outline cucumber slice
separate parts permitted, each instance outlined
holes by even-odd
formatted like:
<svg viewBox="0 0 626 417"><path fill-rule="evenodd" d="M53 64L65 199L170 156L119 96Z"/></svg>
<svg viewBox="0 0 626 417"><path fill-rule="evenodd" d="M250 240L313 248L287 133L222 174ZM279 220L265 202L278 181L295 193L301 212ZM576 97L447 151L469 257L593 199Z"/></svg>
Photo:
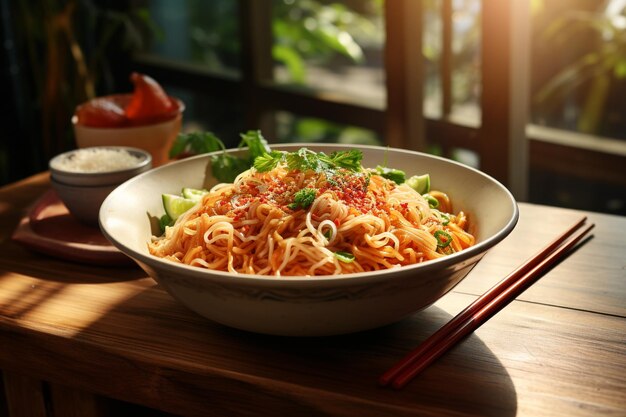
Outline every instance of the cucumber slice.
<svg viewBox="0 0 626 417"><path fill-rule="evenodd" d="M179 195L169 194L163 194L162 197L163 204L166 214L174 221L182 214L197 204L197 201L192 200Z"/></svg>
<svg viewBox="0 0 626 417"><path fill-rule="evenodd" d="M430 192L430 179L429 174L419 175L415 175L409 178L406 182L407 186L408 185L420 194L424 194Z"/></svg>
<svg viewBox="0 0 626 417"><path fill-rule="evenodd" d="M204 189L196 189L186 187L182 189L182 197L196 201L202 200L201 199L203 195L208 194L208 190Z"/></svg>

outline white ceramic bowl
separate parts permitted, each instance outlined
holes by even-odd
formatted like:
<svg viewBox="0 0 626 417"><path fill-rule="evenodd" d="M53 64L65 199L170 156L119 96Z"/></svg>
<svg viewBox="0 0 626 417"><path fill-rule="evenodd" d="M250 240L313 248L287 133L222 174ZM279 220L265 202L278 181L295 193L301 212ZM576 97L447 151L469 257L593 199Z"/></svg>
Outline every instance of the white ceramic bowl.
<svg viewBox="0 0 626 417"><path fill-rule="evenodd" d="M318 277L271 277L255 275L237 275L172 263L149 254L147 247L156 218L163 214L161 193L179 193L182 187L209 187L216 183L211 175L209 155L202 155L166 165L133 178L113 191L103 203L100 212L100 229L114 245L133 259L175 298L204 317L231 327L261 333L291 336L319 336L349 333L369 329L396 322L432 304L460 282L489 249L506 237L515 227L518 217L517 204L509 191L494 179L476 170L452 161L416 152L378 147L360 146L364 154L363 163L364 167L375 167L387 160L387 166L404 170L409 175L430 173L433 188L447 192L452 200L455 212L462 210L469 214L471 230L478 238L475 246L441 259L385 271ZM273 145L273 149L296 150L303 146L318 151L333 152L352 148L344 145L295 144L291 145Z"/></svg>
<svg viewBox="0 0 626 417"><path fill-rule="evenodd" d="M60 154L51 159L49 163L51 184L71 214L77 219L83 223L94 226L98 226L98 218L100 206L106 197L118 186L133 177L152 168L152 157L149 153L140 149L128 147L93 147L74 150ZM82 153L95 151L100 149L113 150L117 152L124 151L135 157L134 165L119 169L108 169L94 165L95 170L77 171L68 167L66 163Z"/></svg>

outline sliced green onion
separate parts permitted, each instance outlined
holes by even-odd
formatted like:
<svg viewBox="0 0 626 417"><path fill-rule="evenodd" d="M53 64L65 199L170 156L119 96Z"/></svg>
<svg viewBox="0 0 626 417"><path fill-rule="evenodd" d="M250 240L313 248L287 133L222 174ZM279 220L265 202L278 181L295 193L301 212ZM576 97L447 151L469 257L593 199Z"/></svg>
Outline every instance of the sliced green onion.
<svg viewBox="0 0 626 417"><path fill-rule="evenodd" d="M346 263L350 263L354 261L355 260L355 256L351 253L347 252L339 251L334 253L334 256L339 260Z"/></svg>
<svg viewBox="0 0 626 417"><path fill-rule="evenodd" d="M437 246L440 248L445 248L449 246L451 244L452 240L452 236L448 233L442 230L437 230L433 234L437 241Z"/></svg>
<svg viewBox="0 0 626 417"><path fill-rule="evenodd" d="M438 207L439 205L439 201L435 198L433 197L429 194L423 194L424 199L428 202L429 206L429 207L434 209Z"/></svg>

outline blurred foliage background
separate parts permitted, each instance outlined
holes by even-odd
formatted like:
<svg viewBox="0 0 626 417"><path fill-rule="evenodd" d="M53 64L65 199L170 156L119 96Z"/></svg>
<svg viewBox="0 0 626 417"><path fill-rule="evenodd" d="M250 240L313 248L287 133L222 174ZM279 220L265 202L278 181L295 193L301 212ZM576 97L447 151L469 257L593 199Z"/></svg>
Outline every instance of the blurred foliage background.
<svg viewBox="0 0 626 417"><path fill-rule="evenodd" d="M232 80L240 79L243 60L239 6L246 2L229 0L0 0L0 15L3 25L2 80L4 132L0 153L0 184L5 184L46 169L49 158L74 146L70 119L76 105L96 95L131 91L129 77L138 56L169 65L190 65L202 72L222 74ZM626 0L530 0L532 11L530 121L533 125L621 140L626 137L626 46ZM269 82L297 91L337 95L382 111L386 104L384 61L385 47L384 0L269 0L272 71ZM451 41L452 87L451 108L454 119L476 126L480 125L480 90L481 0L452 0ZM168 92L186 101L185 128L189 130L212 130L229 145L237 144L239 132L244 131L244 103L238 98L207 94L171 82L164 85ZM276 131L273 141L339 142L357 144L385 144L384 138L362 127L342 125L285 111L275 113ZM424 64L424 109L427 118L442 117L442 0L422 0L423 16L421 52ZM480 157L460 150L451 156L474 166ZM565 179L565 187L574 190L573 180ZM559 197L564 205L576 197ZM436 140L429 151L437 154Z"/></svg>

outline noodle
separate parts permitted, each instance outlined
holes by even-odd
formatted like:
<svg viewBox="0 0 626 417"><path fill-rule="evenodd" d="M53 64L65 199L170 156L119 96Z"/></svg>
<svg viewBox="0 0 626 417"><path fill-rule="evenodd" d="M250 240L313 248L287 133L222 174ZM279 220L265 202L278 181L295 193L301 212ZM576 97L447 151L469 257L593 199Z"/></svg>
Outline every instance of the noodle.
<svg viewBox="0 0 626 417"><path fill-rule="evenodd" d="M167 227L164 235L153 239L148 245L151 254L173 261L209 269L239 273L281 276L343 274L395 268L442 257L474 245L474 236L467 232L467 219L465 213L451 214L451 200L445 194L434 190L429 194L439 202L439 210L431 208L424 197L405 184L399 185L370 171L352 172L345 169L333 174L309 170L290 170L283 164L264 173L251 169L239 175L232 184L218 184L204 196L199 204L181 216L172 227ZM299 190L307 190L315 196L308 208L294 207L294 197Z"/></svg>

